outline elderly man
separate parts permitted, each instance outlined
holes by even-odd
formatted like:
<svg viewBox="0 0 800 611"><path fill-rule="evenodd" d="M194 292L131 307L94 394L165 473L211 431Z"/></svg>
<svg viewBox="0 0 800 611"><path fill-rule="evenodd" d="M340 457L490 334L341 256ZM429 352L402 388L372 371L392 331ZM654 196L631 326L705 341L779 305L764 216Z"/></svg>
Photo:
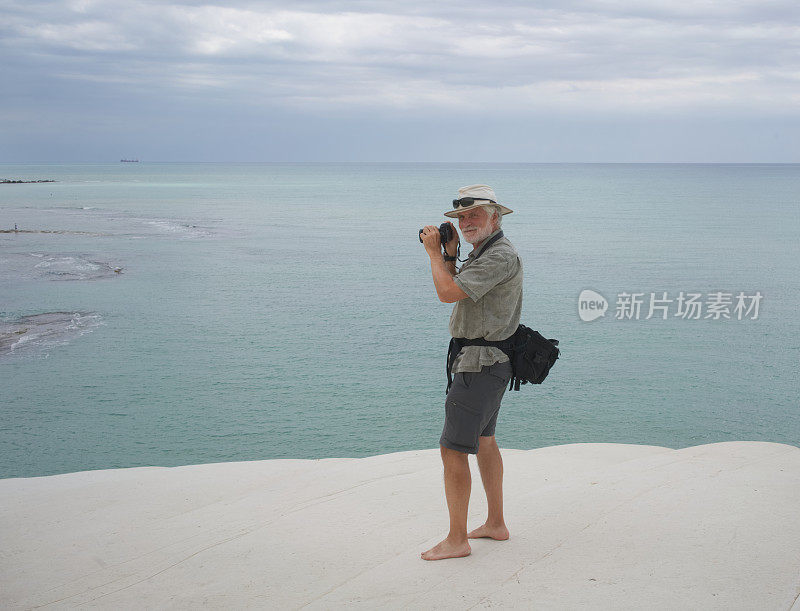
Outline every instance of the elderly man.
<svg viewBox="0 0 800 611"><path fill-rule="evenodd" d="M497 540L508 540L509 532L504 521L502 488L503 462L495 438L495 427L501 400L512 375L512 367L508 356L500 347L486 344L508 339L517 329L521 314L523 274L521 260L511 242L503 236L501 228L502 216L513 211L498 203L493 190L485 185L472 185L459 189L459 199L453 201L453 210L445 212L445 216L456 217L465 240L473 245L473 249L458 272L455 263L459 240L456 230L442 255L439 228L427 225L422 232L422 240L430 259L434 285L440 301L455 304L450 319L449 328L451 337L482 341L483 345L466 345L460 349L452 362L453 381L448 387L444 428L439 441L444 470L444 484L450 522L449 534L443 541L421 554L422 559L429 560L468 556L471 552L468 538L488 537ZM467 454L477 454L477 460L488 503L488 516L485 524L467 533L467 516L472 480Z"/></svg>

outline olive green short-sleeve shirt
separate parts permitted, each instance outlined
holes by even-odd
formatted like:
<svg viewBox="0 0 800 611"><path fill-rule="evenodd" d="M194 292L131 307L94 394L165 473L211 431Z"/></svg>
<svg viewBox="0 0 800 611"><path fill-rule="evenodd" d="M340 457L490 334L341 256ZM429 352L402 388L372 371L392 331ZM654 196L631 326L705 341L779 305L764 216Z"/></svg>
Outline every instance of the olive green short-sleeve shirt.
<svg viewBox="0 0 800 611"><path fill-rule="evenodd" d="M469 296L455 303L449 322L449 330L452 337L462 337L470 339L483 338L493 341L506 339L517 330L521 315L523 272L521 261L516 249L505 236L493 243L476 261L473 251L454 277L454 282ZM452 373L481 371L482 366L508 361L508 357L498 348L486 346L465 346L459 353L454 362ZM488 236L487 241L501 230L499 229Z"/></svg>

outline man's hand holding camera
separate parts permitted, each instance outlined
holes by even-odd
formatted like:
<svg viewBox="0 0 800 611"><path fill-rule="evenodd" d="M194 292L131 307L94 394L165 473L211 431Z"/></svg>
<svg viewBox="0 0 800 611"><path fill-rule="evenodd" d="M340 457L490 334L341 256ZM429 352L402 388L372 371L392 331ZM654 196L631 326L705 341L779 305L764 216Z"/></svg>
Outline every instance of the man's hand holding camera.
<svg viewBox="0 0 800 611"><path fill-rule="evenodd" d="M445 254L451 257L455 257L458 249L459 241L459 236L453 224L449 221L438 227L431 225L425 226L420 232L420 239L424 245L427 252L431 257L437 257L441 256L441 249L443 238L450 238L445 245Z"/></svg>

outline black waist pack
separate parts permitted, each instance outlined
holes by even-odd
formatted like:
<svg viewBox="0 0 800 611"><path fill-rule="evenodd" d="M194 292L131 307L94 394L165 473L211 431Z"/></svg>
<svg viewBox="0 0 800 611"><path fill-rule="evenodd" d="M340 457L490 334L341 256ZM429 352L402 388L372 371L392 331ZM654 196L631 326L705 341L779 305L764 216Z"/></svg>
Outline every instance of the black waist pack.
<svg viewBox="0 0 800 611"><path fill-rule="evenodd" d="M492 341L481 338L474 339L458 338L452 338L448 349L447 362L447 393L452 383L452 365L461 348L472 345L497 347L503 351L509 358L512 368L512 376L509 389L519 391L520 386L528 383L539 384L546 378L551 368L560 355L560 351L557 346L559 341L555 339L547 339L538 332L520 324L514 334L505 340L499 341Z"/></svg>
<svg viewBox="0 0 800 611"><path fill-rule="evenodd" d="M520 324L512 339L512 353L509 357L512 363L513 375L511 382L512 389L518 391L521 384L531 383L536 384L541 384L560 355L560 351L558 347L559 341L555 339L547 339L538 332Z"/></svg>

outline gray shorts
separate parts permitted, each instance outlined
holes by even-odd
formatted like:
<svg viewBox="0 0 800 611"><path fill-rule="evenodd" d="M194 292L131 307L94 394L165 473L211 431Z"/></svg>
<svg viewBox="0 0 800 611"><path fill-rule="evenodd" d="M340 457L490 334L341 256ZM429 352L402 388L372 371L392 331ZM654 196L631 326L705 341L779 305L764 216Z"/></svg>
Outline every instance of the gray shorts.
<svg viewBox="0 0 800 611"><path fill-rule="evenodd" d="M445 401L445 423L439 443L445 447L465 453L477 454L480 436L493 436L501 401L512 374L511 363L507 361L483 367L480 372L468 372L456 373Z"/></svg>

